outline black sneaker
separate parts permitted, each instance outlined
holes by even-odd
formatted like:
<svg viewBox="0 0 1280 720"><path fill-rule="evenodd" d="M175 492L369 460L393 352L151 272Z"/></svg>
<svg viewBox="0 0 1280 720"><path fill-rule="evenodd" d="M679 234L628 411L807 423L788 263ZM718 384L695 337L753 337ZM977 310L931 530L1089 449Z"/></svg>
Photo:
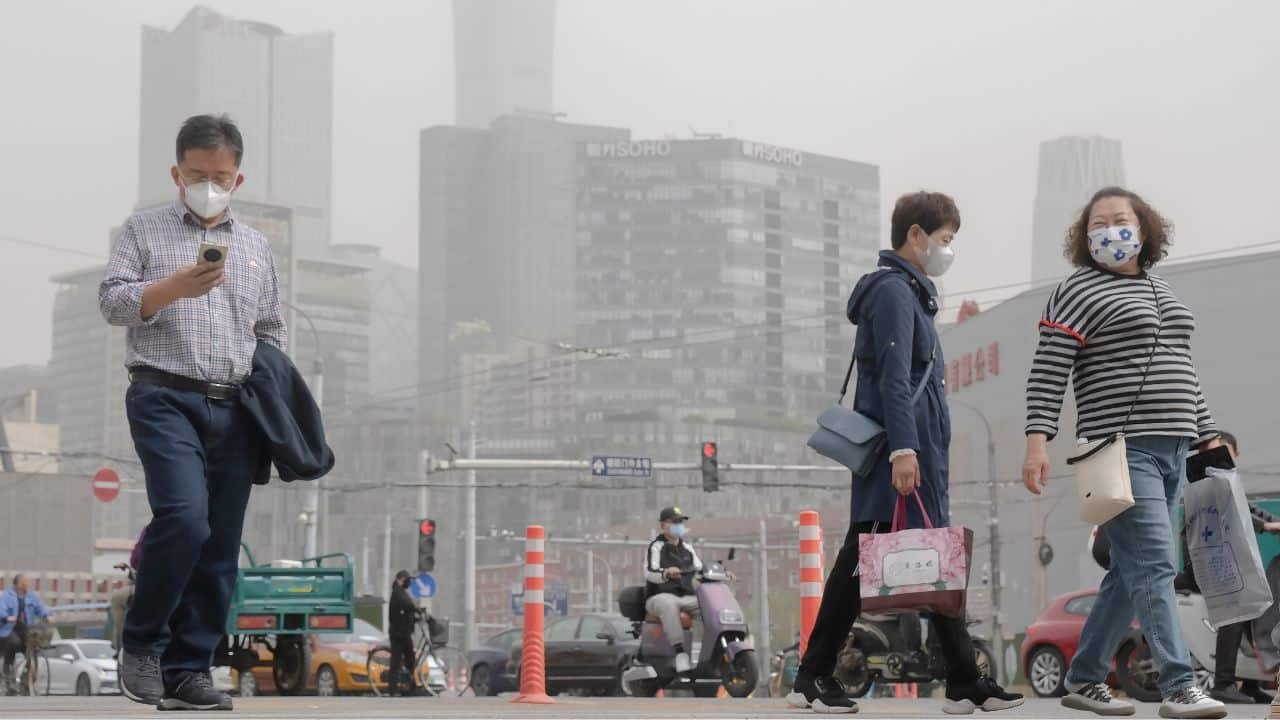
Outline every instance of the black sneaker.
<svg viewBox="0 0 1280 720"><path fill-rule="evenodd" d="M1225 704L1255 704L1255 698L1243 692L1236 687L1234 683L1224 683L1220 688L1215 682L1215 687L1210 693L1211 698Z"/></svg>
<svg viewBox="0 0 1280 720"><path fill-rule="evenodd" d="M792 692L786 698L788 705L798 708L811 708L814 712L824 714L848 714L858 712L858 706L847 695L842 686L830 676L816 677L802 670L797 673Z"/></svg>
<svg viewBox="0 0 1280 720"><path fill-rule="evenodd" d="M158 705L158 710L195 710L199 711L216 710L230 711L234 708L230 696L214 689L209 674L200 672L190 672L180 677L174 687L166 691L165 696Z"/></svg>
<svg viewBox="0 0 1280 720"><path fill-rule="evenodd" d="M1241 691L1252 698L1256 704L1270 704L1272 700L1272 695L1264 691L1256 681L1244 681L1241 685Z"/></svg>
<svg viewBox="0 0 1280 720"><path fill-rule="evenodd" d="M159 656L149 655L137 655L124 651L121 655L119 666L119 680L122 692L129 699L142 704L155 706L163 699L164 689L161 673Z"/></svg>
<svg viewBox="0 0 1280 720"><path fill-rule="evenodd" d="M950 715L965 715L972 714L978 709L988 712L1006 710L1018 707L1025 703L1022 694L1007 692L988 676L982 675L973 684L960 684L953 686L948 685L943 712Z"/></svg>

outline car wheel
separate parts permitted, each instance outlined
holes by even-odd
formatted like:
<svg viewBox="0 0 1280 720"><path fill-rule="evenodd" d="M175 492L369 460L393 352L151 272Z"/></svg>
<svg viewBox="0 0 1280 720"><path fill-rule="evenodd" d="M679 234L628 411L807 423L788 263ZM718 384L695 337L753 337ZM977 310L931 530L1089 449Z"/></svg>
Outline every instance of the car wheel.
<svg viewBox="0 0 1280 720"><path fill-rule="evenodd" d="M1064 683L1066 665L1062 654L1055 648L1046 646L1035 649L1028 658L1027 667L1027 677L1033 691L1039 697L1043 698L1060 697L1065 694L1063 683Z"/></svg>
<svg viewBox="0 0 1280 720"><path fill-rule="evenodd" d="M489 666L483 663L478 663L473 668L471 674L470 686L476 697L494 696L493 687L492 671Z"/></svg>
<svg viewBox="0 0 1280 720"><path fill-rule="evenodd" d="M1116 657L1116 674L1122 689L1132 699L1140 702L1157 703L1163 699L1156 682L1157 676L1149 651L1144 644L1140 646L1133 642L1126 642L1121 648Z"/></svg>
<svg viewBox="0 0 1280 720"><path fill-rule="evenodd" d="M317 670L316 681L317 695L324 697L332 697L340 694L336 674L330 666L324 665Z"/></svg>
<svg viewBox="0 0 1280 720"><path fill-rule="evenodd" d="M251 669L239 672L238 693L240 697L256 697L259 693L256 679Z"/></svg>
<svg viewBox="0 0 1280 720"><path fill-rule="evenodd" d="M92 694L92 685L90 679L87 674L82 673L77 679L75 689L75 694L78 696L88 696Z"/></svg>

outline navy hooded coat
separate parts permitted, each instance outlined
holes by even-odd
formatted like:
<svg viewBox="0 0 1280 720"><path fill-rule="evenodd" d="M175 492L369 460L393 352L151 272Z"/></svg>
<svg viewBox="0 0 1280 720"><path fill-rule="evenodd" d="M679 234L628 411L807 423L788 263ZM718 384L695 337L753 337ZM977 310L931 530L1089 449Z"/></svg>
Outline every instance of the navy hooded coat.
<svg viewBox="0 0 1280 720"><path fill-rule="evenodd" d="M891 521L898 494L892 484L889 454L900 449L915 449L921 472L920 497L935 527L949 525L949 448L951 429L944 388L945 362L934 321L938 308L935 286L929 278L894 252L882 251L878 270L861 277L848 300L847 317L858 327L854 347L857 373L853 408L880 423L887 431L887 445L870 476L852 478L851 522ZM937 356L922 396L912 408L910 398L935 351ZM909 527L924 527L915 501L907 502Z"/></svg>

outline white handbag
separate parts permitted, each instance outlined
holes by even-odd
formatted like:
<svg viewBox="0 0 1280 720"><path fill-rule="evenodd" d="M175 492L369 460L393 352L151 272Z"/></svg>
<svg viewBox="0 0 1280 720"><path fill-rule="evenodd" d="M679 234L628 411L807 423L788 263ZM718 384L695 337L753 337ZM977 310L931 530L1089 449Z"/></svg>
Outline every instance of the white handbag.
<svg viewBox="0 0 1280 720"><path fill-rule="evenodd" d="M1080 516L1083 521L1095 525L1101 525L1135 505L1130 478L1125 438L1122 432L1080 446L1080 454L1066 461L1075 469L1078 498L1080 502Z"/></svg>
<svg viewBox="0 0 1280 720"><path fill-rule="evenodd" d="M1077 455L1068 459L1067 464L1075 469L1077 493L1080 504L1080 517L1084 522L1100 526L1135 505L1127 457L1127 446L1124 432L1146 383L1159 342L1162 323L1159 299L1153 282L1149 277L1157 314L1157 325L1152 348L1142 380L1120 431L1104 438L1087 442L1079 446Z"/></svg>

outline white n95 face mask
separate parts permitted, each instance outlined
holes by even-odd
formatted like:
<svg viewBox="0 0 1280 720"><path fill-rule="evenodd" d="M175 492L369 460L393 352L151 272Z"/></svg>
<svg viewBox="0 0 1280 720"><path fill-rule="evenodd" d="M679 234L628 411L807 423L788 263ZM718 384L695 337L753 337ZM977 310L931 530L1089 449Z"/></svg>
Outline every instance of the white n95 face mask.
<svg viewBox="0 0 1280 720"><path fill-rule="evenodd" d="M211 181L204 181L184 187L186 205L198 216L207 220L218 217L229 207L232 192Z"/></svg>
<svg viewBox="0 0 1280 720"><path fill-rule="evenodd" d="M942 245L929 236L929 251L926 257L924 270L927 275L933 277L940 277L949 269L955 258L955 252L952 247Z"/></svg>

